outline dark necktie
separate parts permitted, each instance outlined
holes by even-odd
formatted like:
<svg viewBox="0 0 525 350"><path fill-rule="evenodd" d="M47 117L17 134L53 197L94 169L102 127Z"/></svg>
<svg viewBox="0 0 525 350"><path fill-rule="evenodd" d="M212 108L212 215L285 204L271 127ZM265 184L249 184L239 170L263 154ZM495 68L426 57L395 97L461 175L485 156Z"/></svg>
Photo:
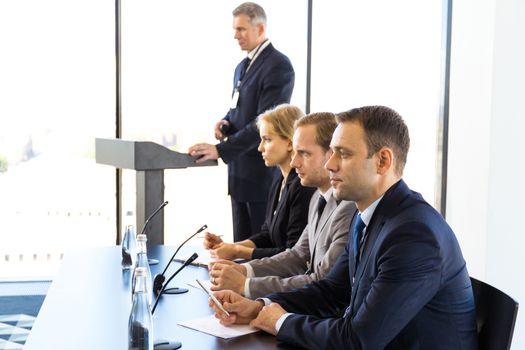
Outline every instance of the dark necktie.
<svg viewBox="0 0 525 350"><path fill-rule="evenodd" d="M316 230L318 225L322 214L327 202L326 201L324 197L325 196L319 195L319 197L317 205L317 213L318 215L316 225Z"/></svg>
<svg viewBox="0 0 525 350"><path fill-rule="evenodd" d="M249 57L247 57L241 62L242 64L242 66L239 77L239 81L242 81L247 70L250 64L251 60Z"/></svg>
<svg viewBox="0 0 525 350"><path fill-rule="evenodd" d="M354 268L354 277L356 272L359 260L359 253L360 245L362 237L363 230L366 226L362 219L360 214L357 214L355 219L353 223L353 229L349 230L353 233L352 237L353 241L353 251L355 263ZM350 314L351 309L350 304L346 309L343 318Z"/></svg>
<svg viewBox="0 0 525 350"><path fill-rule="evenodd" d="M365 224L361 218L361 214L357 214L356 218L354 222L353 235L353 251L355 260L355 264L356 268L359 261L359 254L361 237L364 229L366 225Z"/></svg>

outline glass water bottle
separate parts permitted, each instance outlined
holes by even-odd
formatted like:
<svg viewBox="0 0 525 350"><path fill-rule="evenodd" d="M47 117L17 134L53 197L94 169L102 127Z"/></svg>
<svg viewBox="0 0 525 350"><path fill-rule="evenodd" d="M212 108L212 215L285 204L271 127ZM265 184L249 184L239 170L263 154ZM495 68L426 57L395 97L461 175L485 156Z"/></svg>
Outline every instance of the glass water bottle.
<svg viewBox="0 0 525 350"><path fill-rule="evenodd" d="M121 246L122 250L122 260L121 265L123 270L128 270L132 268L135 258L136 254L135 250L136 244L135 231L133 225L127 225L125 228Z"/></svg>
<svg viewBox="0 0 525 350"><path fill-rule="evenodd" d="M144 268L146 275L146 292L148 299L148 303L151 307L153 299L153 283L152 276L148 261L147 252L147 236L144 234L138 234L137 237L137 247L138 251L137 258L136 268ZM133 294L136 287L134 283L132 288Z"/></svg>
<svg viewBox="0 0 525 350"><path fill-rule="evenodd" d="M153 328L152 315L147 294L147 271L142 267L137 267L135 270L135 289L131 311L128 324L128 350L153 350Z"/></svg>

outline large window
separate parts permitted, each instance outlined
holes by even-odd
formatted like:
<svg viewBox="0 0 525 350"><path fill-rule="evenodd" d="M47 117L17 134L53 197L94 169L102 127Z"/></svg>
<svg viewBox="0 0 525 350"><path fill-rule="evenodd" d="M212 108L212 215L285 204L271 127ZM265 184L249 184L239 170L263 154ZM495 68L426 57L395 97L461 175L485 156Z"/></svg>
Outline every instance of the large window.
<svg viewBox="0 0 525 350"><path fill-rule="evenodd" d="M217 143L213 135L214 124L226 114L230 101L234 68L245 56L234 39L232 10L242 1L219 1L181 2L162 0L154 1L122 2L122 67L123 139L151 140L181 152L186 152L188 147L197 142ZM226 166L219 160L219 166L165 171L165 199L171 202L165 209L165 244L173 244L182 240L206 222L211 232L219 232L231 239L232 232L230 200L227 194L227 177ZM307 0L286 1L268 0L258 2L265 9L268 19L268 36L276 48L290 57L296 73L296 81L292 102L305 109L306 84ZM135 192L134 171L125 171L123 189L123 212L133 210Z"/></svg>
<svg viewBox="0 0 525 350"><path fill-rule="evenodd" d="M62 253L74 244L115 244L115 175L113 167L94 164L94 138L115 136L115 3L105 1L21 0L0 2L0 44L4 52L0 57L0 158L0 277L52 274L41 262L58 261ZM436 135L441 63L441 1L422 2L410 0L392 2L387 0L355 1L314 1L311 111L340 111L367 104L385 104L398 110L406 119L411 132L412 143L405 178L413 188L422 192L431 204L434 197ZM214 142L212 125L228 111L234 67L244 56L233 37L231 12L241 1L137 1L122 1L122 134L124 139L153 141L182 152L195 142ZM220 161L217 167L165 171L165 199L171 201L165 212L165 243L175 244L206 222L210 230L231 237L231 215L227 187L226 166ZM297 74L292 103L306 109L307 0L260 0L268 15L268 35L275 47L290 57ZM123 213L135 210L135 172L127 170L123 173Z"/></svg>
<svg viewBox="0 0 525 350"><path fill-rule="evenodd" d="M429 203L433 203L436 166L436 154L437 120L439 109L441 61L442 0L427 1L409 0L396 1L384 0L358 1L331 0L314 2L312 73L312 111L341 111L365 105L386 105L398 111L405 119L410 131L411 145L404 178L412 189L422 193Z"/></svg>
<svg viewBox="0 0 525 350"><path fill-rule="evenodd" d="M94 137L113 137L115 128L114 57L114 5L102 0L79 1L57 0L0 1L0 97L0 278L43 277L53 274L64 251L74 245L106 245L115 243L115 178L113 169L94 163Z"/></svg>

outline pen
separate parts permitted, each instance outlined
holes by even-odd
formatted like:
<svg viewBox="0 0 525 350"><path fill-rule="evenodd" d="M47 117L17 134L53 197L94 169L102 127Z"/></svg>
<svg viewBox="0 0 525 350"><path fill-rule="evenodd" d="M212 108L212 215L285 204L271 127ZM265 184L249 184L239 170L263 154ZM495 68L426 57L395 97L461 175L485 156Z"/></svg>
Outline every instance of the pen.
<svg viewBox="0 0 525 350"><path fill-rule="evenodd" d="M203 239L206 237L204 236L198 236L195 238ZM215 235L218 237L222 237L225 235Z"/></svg>
<svg viewBox="0 0 525 350"><path fill-rule="evenodd" d="M223 312L228 316L230 316L229 312L225 310L221 303L217 300L215 296L202 284L200 280L196 279L196 281L199 285L209 296L219 309Z"/></svg>

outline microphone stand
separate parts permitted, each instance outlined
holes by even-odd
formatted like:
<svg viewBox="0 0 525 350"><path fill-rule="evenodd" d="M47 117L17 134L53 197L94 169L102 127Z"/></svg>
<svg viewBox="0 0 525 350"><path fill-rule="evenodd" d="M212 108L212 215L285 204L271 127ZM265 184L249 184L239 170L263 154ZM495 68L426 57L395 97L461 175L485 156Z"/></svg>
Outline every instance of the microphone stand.
<svg viewBox="0 0 525 350"><path fill-rule="evenodd" d="M172 274L165 284L164 284L157 297L151 311L152 315L153 315L155 311L161 297L170 281L183 269L194 261L198 257L198 253L194 253L174 274ZM162 339L158 339L154 341L154 350L172 350L179 349L182 345L182 343L178 341L168 340Z"/></svg>
<svg viewBox="0 0 525 350"><path fill-rule="evenodd" d="M165 201L148 217L143 226L143 228L141 232L141 234L144 234L146 230L146 228L151 219L166 206L169 202L167 201ZM159 263L159 260L150 258L148 258L148 264L151 265L155 265Z"/></svg>
<svg viewBox="0 0 525 350"><path fill-rule="evenodd" d="M169 266L174 259L176 255L179 251L188 241L201 232L208 228L206 224L201 227L193 234L188 238L179 246L171 257L163 271L159 276L159 274L154 277L154 283L153 287L154 291L160 295L162 290L165 294L182 294L188 292L189 289L176 287L170 288L164 291L163 289L167 283L163 285L165 278L165 274ZM195 259L191 260L190 263L197 258L196 256Z"/></svg>
<svg viewBox="0 0 525 350"><path fill-rule="evenodd" d="M180 271L190 264L196 259L198 258L198 254L194 253L191 257L187 259L179 269L174 273L173 273L163 286L158 295L152 308L152 314L153 314L156 308L161 297L167 290L166 288L169 283Z"/></svg>

